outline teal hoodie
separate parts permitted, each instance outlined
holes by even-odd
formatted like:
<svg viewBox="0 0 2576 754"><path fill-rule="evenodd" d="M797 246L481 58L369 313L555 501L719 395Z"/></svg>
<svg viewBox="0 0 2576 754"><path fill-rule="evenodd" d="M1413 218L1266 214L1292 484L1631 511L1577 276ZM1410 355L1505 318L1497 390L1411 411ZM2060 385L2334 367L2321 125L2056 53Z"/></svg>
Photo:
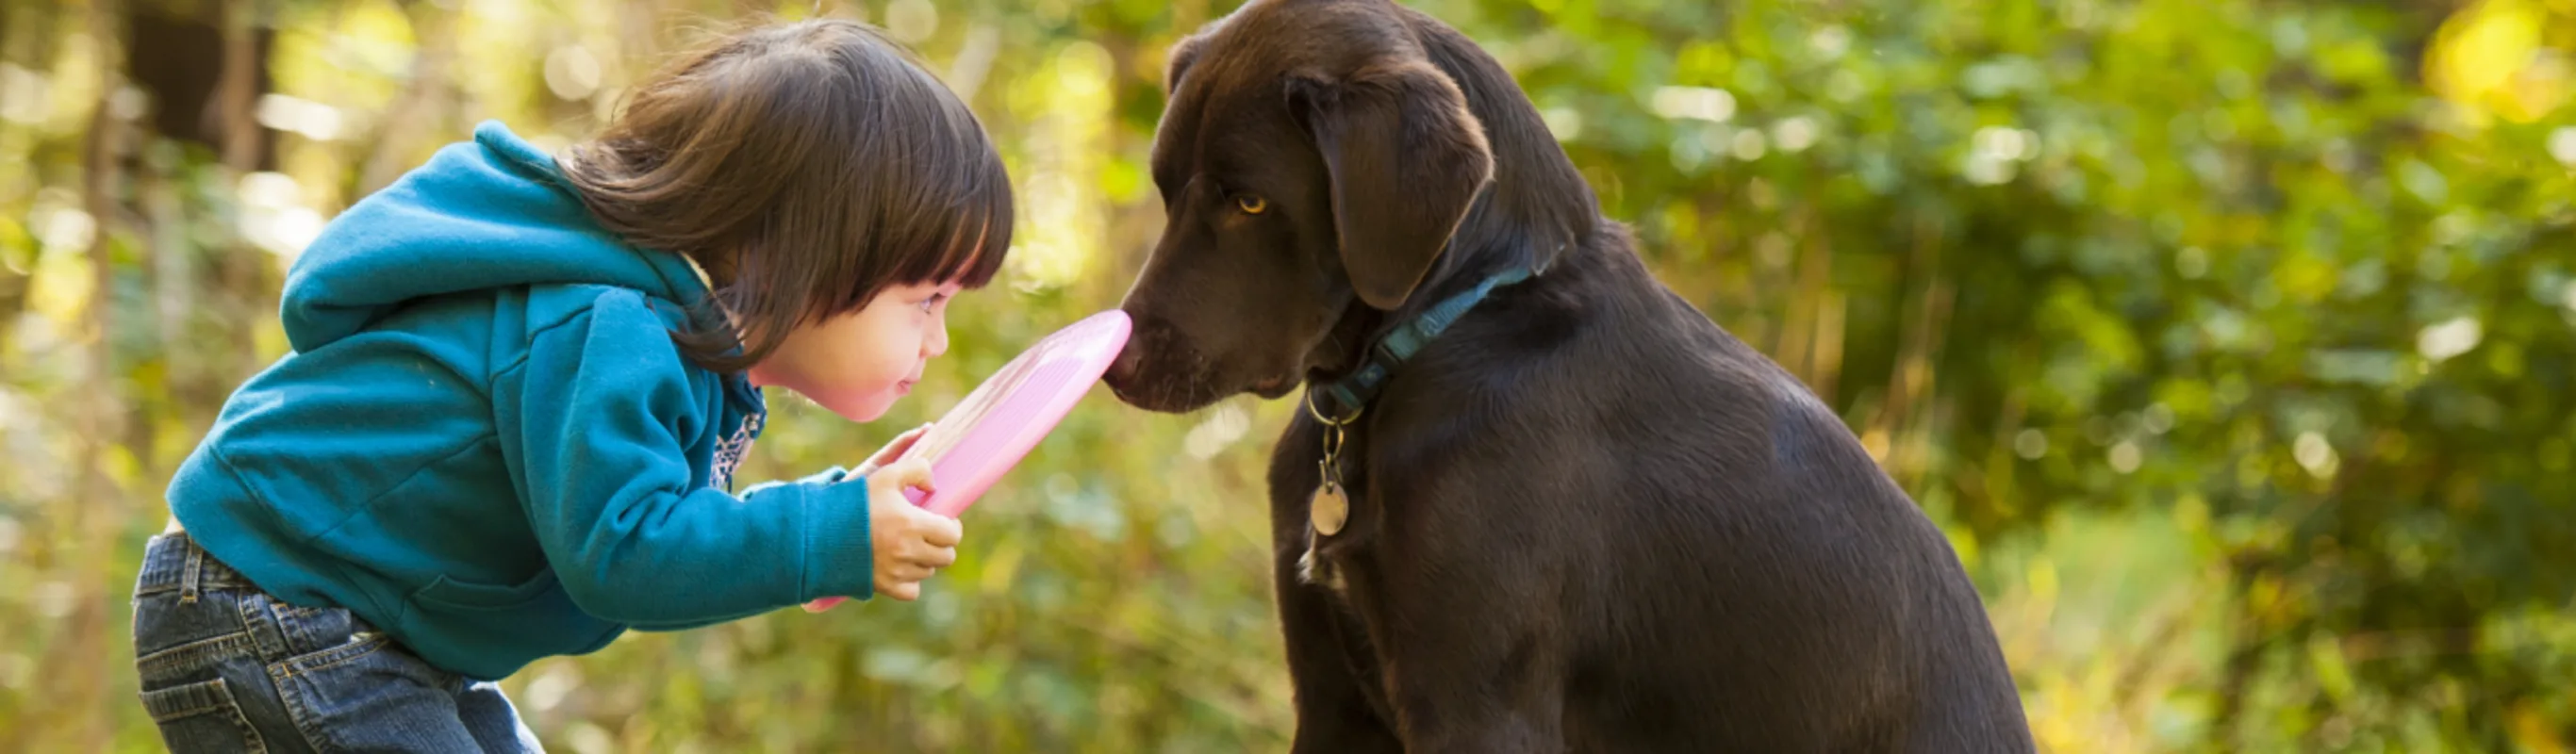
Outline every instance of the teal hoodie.
<svg viewBox="0 0 2576 754"><path fill-rule="evenodd" d="M838 470L732 493L730 475L765 418L763 398L740 374L722 375L686 363L668 335L707 291L685 259L625 246L593 221L547 155L488 121L475 134L334 219L289 270L282 296L283 327L294 351L238 388L201 444L177 472L168 493L172 513L204 549L286 603L344 606L437 665L476 679L503 678L538 657L596 651L627 629L677 629L731 620L827 596L869 597L872 578L865 483Z"/></svg>

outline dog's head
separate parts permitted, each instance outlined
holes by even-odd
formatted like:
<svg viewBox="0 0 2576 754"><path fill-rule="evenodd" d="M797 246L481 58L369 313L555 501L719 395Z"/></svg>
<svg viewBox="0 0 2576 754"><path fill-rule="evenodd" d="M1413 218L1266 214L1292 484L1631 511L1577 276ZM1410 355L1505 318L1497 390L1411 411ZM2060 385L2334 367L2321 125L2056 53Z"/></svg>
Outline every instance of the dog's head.
<svg viewBox="0 0 2576 754"><path fill-rule="evenodd" d="M1187 411L1239 392L1282 396L1312 370L1342 368L1357 344L1352 324L1368 313L1397 310L1413 297L1471 215L1496 214L1486 224L1545 227L1539 251L1550 256L1590 223L1518 212L1487 212L1488 187L1511 177L1517 161L1539 163L1559 187L1570 183L1587 211L1592 198L1507 74L1455 31L1384 0L1277 0L1253 2L1173 47L1165 79L1170 96L1153 148L1151 169L1166 206L1166 229L1122 307L1135 321L1135 335L1107 378L1122 400L1149 410ZM1534 137L1545 153L1513 160ZM1470 106L1488 100L1500 116Z"/></svg>

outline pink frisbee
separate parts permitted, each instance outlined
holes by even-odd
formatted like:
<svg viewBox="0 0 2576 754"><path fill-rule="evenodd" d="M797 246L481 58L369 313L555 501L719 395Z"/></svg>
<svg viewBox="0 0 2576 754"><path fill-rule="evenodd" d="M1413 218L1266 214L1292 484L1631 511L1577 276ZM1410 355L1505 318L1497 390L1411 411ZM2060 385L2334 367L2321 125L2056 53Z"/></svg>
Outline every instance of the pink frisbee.
<svg viewBox="0 0 2576 754"><path fill-rule="evenodd" d="M1109 368L1130 337L1131 321L1122 311L1112 310L1092 315L1043 338L990 377L933 424L898 460L925 456L931 463L935 492L905 489L906 498L927 510L953 518L972 504L1053 429ZM845 598L831 597L808 603L809 611L827 608Z"/></svg>
<svg viewBox="0 0 2576 754"><path fill-rule="evenodd" d="M1107 370L1128 339L1132 323L1122 311L1112 310L1090 316L1044 338L1000 369L938 420L901 458L927 457L931 460L936 491L905 490L908 498L931 512L954 517L973 503L1059 423Z"/></svg>

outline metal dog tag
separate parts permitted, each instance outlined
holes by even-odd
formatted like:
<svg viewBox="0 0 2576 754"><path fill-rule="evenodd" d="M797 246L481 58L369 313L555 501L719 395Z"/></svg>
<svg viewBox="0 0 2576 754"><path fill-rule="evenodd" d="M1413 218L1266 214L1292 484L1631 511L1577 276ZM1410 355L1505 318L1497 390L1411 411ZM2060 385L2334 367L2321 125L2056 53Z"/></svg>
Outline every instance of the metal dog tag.
<svg viewBox="0 0 2576 754"><path fill-rule="evenodd" d="M1327 479L1312 495L1310 502L1310 524L1319 535L1330 536L1340 531L1346 522L1349 511L1347 496L1339 484Z"/></svg>

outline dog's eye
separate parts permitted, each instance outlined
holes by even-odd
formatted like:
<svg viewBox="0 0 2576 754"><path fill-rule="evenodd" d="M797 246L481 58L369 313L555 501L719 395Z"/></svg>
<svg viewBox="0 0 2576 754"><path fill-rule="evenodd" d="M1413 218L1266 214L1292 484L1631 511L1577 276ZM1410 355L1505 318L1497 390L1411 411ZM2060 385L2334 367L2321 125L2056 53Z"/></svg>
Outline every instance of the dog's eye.
<svg viewBox="0 0 2576 754"><path fill-rule="evenodd" d="M1235 200L1240 210L1248 214L1258 215L1267 211L1268 203L1266 199L1258 196L1250 195L1240 195Z"/></svg>

